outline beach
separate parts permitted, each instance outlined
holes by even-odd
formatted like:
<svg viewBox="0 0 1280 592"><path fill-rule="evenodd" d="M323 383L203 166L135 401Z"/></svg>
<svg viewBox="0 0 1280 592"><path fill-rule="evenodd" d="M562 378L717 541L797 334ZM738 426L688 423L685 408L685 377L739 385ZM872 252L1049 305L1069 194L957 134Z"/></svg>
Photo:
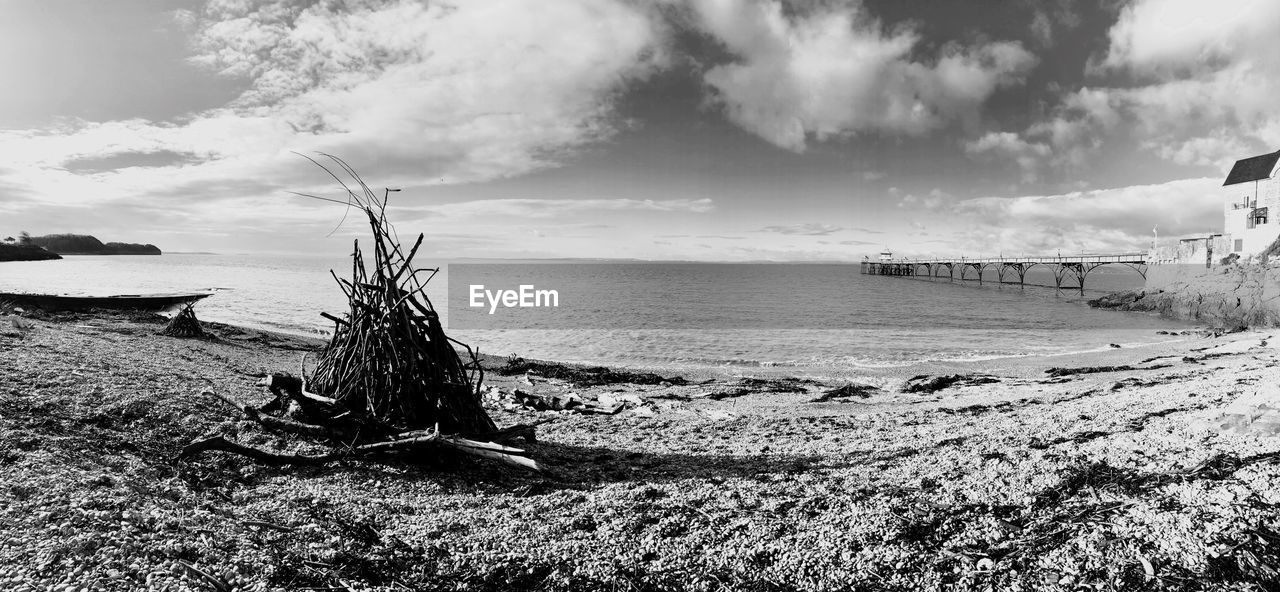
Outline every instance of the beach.
<svg viewBox="0 0 1280 592"><path fill-rule="evenodd" d="M1264 419L1226 430L1219 410L1256 393L1275 402L1277 342L1268 332L1172 336L1167 342L1081 354L948 363L883 377L879 390L851 389L814 403L839 384L707 374L653 384L580 385L530 374L487 374L486 408L499 427L545 420L527 450L546 470L536 473L486 461L382 462L351 460L320 467L270 467L216 452L176 462L181 446L210 432L276 451L308 452L306 445L267 435L209 394L259 406L272 398L258 382L273 371L297 373L303 354L323 346L319 341L207 323L212 340L157 336L164 319L137 315L0 316L0 588L8 590L476 590L1223 589L1268 589L1280 582L1279 443ZM534 410L511 402L515 390L623 403L616 415ZM915 373L969 377L933 393L900 392ZM1046 370L1129 366L1078 374Z"/></svg>

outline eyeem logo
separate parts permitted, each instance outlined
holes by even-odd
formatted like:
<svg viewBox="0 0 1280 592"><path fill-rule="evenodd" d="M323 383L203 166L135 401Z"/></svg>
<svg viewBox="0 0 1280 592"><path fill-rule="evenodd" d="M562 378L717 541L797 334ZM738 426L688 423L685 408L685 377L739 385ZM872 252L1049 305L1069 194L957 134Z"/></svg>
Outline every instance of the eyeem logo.
<svg viewBox="0 0 1280 592"><path fill-rule="evenodd" d="M490 315L494 314L499 305L505 308L554 307L559 307L558 290L537 290L533 284L521 284L518 290L487 290L483 284L469 284L469 306L473 308L484 308L487 300Z"/></svg>

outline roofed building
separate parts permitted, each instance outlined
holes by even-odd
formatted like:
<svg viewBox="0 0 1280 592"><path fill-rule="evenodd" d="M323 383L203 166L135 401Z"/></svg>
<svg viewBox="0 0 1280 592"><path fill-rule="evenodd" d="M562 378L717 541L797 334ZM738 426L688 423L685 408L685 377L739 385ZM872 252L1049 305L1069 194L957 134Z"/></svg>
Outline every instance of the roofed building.
<svg viewBox="0 0 1280 592"><path fill-rule="evenodd" d="M1269 213L1274 209L1280 216L1280 182L1277 178L1277 170L1280 166L1280 151L1239 160L1235 163L1223 184L1226 199L1224 205L1224 235L1231 252L1247 258L1265 250L1280 237L1280 220L1273 220Z"/></svg>

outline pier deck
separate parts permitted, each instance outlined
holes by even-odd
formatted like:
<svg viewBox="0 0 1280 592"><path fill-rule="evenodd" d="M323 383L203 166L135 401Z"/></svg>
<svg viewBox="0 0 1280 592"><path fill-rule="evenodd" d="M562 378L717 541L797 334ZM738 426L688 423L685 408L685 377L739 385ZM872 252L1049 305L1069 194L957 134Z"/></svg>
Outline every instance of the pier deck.
<svg viewBox="0 0 1280 592"><path fill-rule="evenodd" d="M941 270L946 269L945 277L952 281L976 281L982 284L984 272L989 268L995 267L999 283L1024 285L1027 271L1037 266L1046 266L1053 271L1056 289L1078 290L1083 296L1085 287L1085 279L1090 272L1105 265L1122 265L1134 269L1146 279L1147 253L1128 253L1124 254L1087 254L1075 256L1050 256L975 258L925 258L870 260L862 262L861 269L862 274L908 277L926 276L930 279L944 277ZM970 268L974 271L975 279L967 278Z"/></svg>

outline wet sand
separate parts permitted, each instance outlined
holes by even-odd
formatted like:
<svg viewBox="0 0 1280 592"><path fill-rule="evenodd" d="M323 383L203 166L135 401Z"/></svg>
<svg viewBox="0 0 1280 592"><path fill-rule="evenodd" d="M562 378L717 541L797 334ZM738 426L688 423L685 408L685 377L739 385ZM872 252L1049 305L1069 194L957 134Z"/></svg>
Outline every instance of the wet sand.
<svg viewBox="0 0 1280 592"><path fill-rule="evenodd" d="M1175 336L1168 343L1066 356L993 360L901 369L876 378L879 389L812 403L840 384L698 376L686 385L581 385L530 374L488 375L486 405L499 427L548 419L528 449L549 470L539 475L483 461L423 464L353 461L318 468L266 467L219 452L175 463L181 445L210 432L280 451L309 451L309 445L265 433L201 392L208 389L254 405L271 399L256 383L269 372L297 372L302 356L320 343L222 326L210 327L217 340L184 340L155 335L162 325L144 317L74 315L0 323L0 590L201 590L605 589L778 590L921 589L1263 589L1280 584L1280 438L1270 435L1267 413L1219 417L1237 398L1280 402L1280 333L1254 332L1217 337ZM614 416L533 410L513 403L515 391L622 402L626 408ZM922 393L901 392L911 375L987 375L995 381ZM1051 377L1046 369L1126 365L1135 369Z"/></svg>

